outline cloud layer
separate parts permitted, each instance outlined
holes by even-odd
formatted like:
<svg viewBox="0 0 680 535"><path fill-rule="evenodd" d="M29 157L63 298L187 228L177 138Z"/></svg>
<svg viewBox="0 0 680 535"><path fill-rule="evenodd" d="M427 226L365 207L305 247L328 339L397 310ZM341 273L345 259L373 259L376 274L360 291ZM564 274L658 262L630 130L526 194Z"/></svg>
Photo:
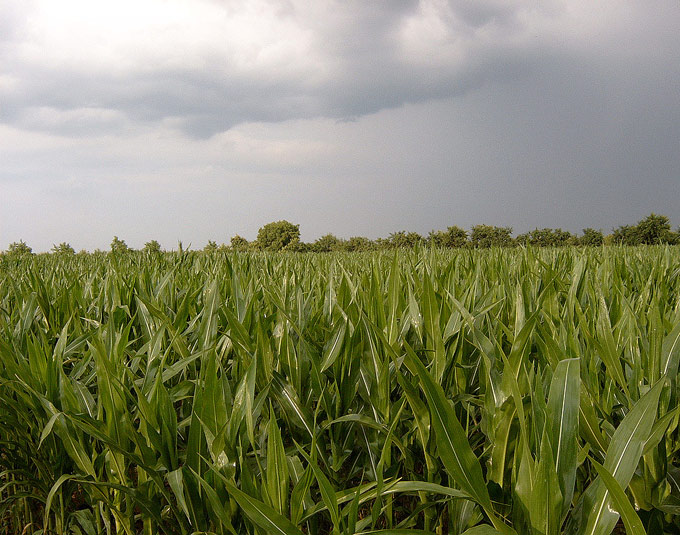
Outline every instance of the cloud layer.
<svg viewBox="0 0 680 535"><path fill-rule="evenodd" d="M625 18L618 10L602 8L598 18L592 17L592 3L545 1L425 1L363 2L271 0L245 2L130 0L104 4L79 0L61 2L10 0L4 9L0 59L4 68L0 83L1 119L23 128L75 135L123 129L138 123L170 124L192 135L206 137L244 122L269 122L318 117L349 119L409 103L460 95L489 81L523 76L560 56L578 53L578 46Z"/></svg>
<svg viewBox="0 0 680 535"><path fill-rule="evenodd" d="M259 225L284 216L300 222L308 240L322 233L381 235L404 227L424 232L432 228L483 222L513 225L518 230L557 224L575 230L633 222L653 210L664 211L678 224L680 217L671 198L679 198L680 122L679 4L670 1L508 0L280 1L154 0L105 3L76 0L5 0L0 7L0 180L3 208L0 218L0 249L6 241L29 237L44 248L63 240L81 241L83 247L105 246L113 234L127 235L132 243L152 239L200 241L256 232Z"/></svg>

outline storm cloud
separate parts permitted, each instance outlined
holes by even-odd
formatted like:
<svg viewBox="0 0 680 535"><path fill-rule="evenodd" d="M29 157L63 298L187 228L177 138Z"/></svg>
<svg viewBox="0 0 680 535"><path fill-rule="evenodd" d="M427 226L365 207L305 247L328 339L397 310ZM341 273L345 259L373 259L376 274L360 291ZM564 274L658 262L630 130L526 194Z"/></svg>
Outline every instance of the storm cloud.
<svg viewBox="0 0 680 535"><path fill-rule="evenodd" d="M526 0L318 1L124 1L107 3L83 1L5 0L0 7L0 144L2 203L0 240L33 239L38 248L66 240L103 248L113 234L126 234L136 246L151 238L192 241L224 240L236 232L252 235L263 222L284 216L300 222L307 240L324 233L379 235L407 227L420 232L453 224L467 226L482 222L512 225L519 231L547 225L576 229L632 223L652 211L662 211L678 224L680 128L679 3L668 0L649 2ZM34 216L52 211L72 214L57 226ZM122 205L105 201L123 191L133 200ZM183 212L185 225L166 214Z"/></svg>

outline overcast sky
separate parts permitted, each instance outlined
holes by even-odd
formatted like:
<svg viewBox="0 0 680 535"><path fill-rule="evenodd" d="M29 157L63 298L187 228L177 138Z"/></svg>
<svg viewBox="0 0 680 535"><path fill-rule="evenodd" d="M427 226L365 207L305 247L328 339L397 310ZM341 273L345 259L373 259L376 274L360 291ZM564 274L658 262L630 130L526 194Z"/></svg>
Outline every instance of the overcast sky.
<svg viewBox="0 0 680 535"><path fill-rule="evenodd" d="M253 240L263 223L284 219L300 224L303 240L311 241L324 234L377 237L404 229L418 232L484 223L514 227L515 233L550 226L574 231L632 224L652 212L668 215L675 227L680 223L680 3L676 0L336 0L115 0L0 0L0 250L21 238L39 252L65 240L77 249L107 249L114 234L136 248L155 238L165 248L176 248L178 240L201 249L209 239L225 243L236 233Z"/></svg>

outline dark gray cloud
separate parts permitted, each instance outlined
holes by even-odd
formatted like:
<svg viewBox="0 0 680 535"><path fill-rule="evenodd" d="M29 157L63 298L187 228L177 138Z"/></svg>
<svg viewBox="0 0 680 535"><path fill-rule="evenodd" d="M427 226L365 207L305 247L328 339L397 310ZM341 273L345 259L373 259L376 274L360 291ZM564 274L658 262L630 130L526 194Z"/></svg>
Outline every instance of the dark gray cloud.
<svg viewBox="0 0 680 535"><path fill-rule="evenodd" d="M61 2L6 0L0 6L0 246L21 238L40 250L67 239L76 248L106 247L115 233L137 247L152 238L171 248L179 240L199 246L209 239L227 241L236 232L253 239L260 225L283 217L300 223L305 240L324 234L383 236L401 228L423 232L456 224L467 227L481 222L513 226L518 233L542 226L559 226L574 231L633 223L655 210L680 225L680 120L679 3L672 1L517 0L360 2L252 1L123 1L100 6L85 0Z"/></svg>

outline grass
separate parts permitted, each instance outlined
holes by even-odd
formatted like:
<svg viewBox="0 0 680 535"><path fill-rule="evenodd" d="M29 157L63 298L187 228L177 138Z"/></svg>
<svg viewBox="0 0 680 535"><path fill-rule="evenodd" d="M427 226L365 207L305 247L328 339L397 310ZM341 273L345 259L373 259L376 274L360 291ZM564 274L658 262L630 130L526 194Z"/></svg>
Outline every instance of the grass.
<svg viewBox="0 0 680 535"><path fill-rule="evenodd" d="M426 250L348 254L184 253L29 257L0 259L0 534L258 533L313 534L608 534L623 527L627 533L680 533L680 469L678 465L678 367L680 363L680 249L671 247L472 250Z"/></svg>

